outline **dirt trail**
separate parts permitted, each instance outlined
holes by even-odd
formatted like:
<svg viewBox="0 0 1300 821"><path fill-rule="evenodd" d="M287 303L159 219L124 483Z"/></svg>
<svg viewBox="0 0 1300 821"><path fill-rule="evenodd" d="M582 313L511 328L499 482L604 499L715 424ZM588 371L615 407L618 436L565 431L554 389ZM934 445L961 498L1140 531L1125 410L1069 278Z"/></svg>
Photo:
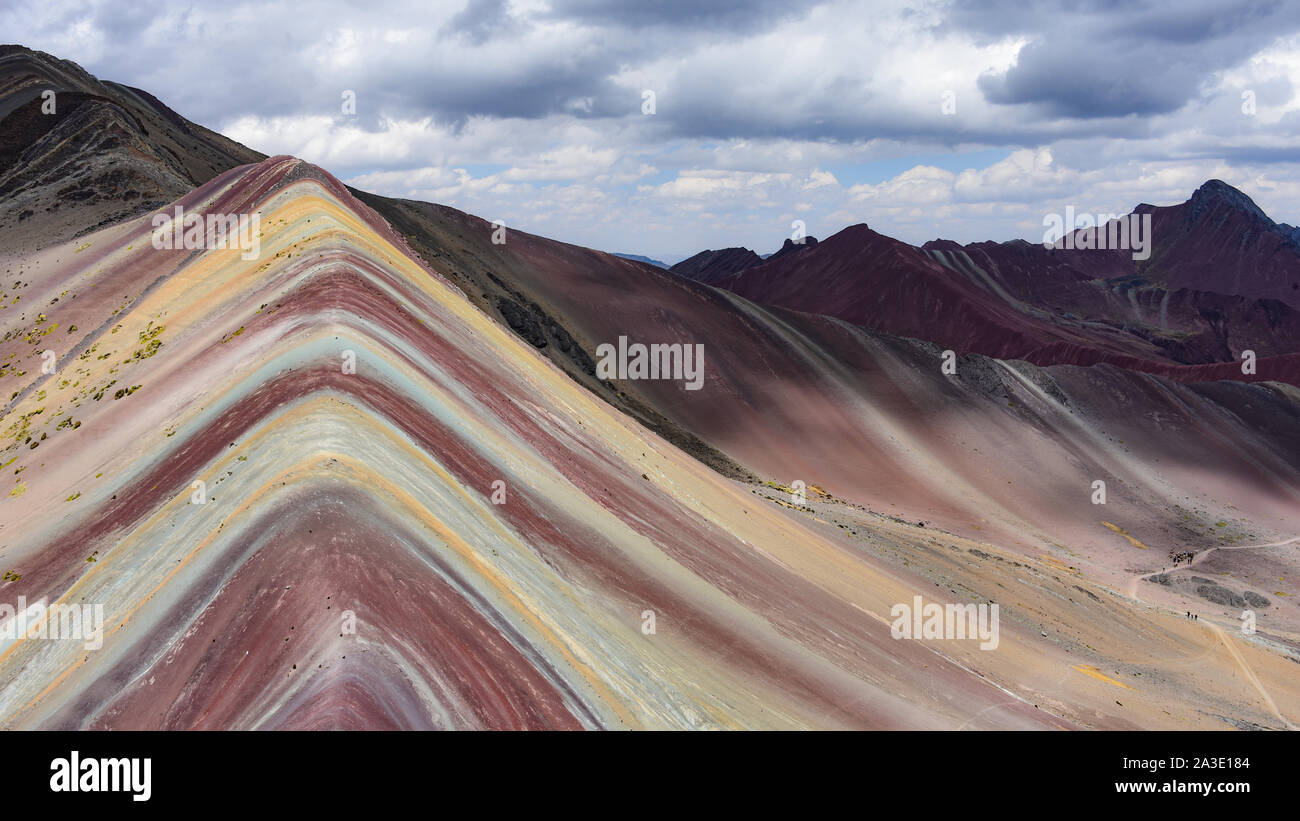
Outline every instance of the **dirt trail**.
<svg viewBox="0 0 1300 821"><path fill-rule="evenodd" d="M1248 545L1222 546L1216 546L1200 552L1188 564L1178 566L1189 568L1194 566L1203 559L1216 551L1226 550L1256 549L1282 546L1293 543L1300 542L1300 537L1294 537L1287 540L1271 543ZM1131 578L1126 589L1126 596L1141 603L1145 603L1137 596L1136 589L1137 584L1141 579L1155 574L1149 571L1137 574Z"/></svg>
<svg viewBox="0 0 1300 821"><path fill-rule="evenodd" d="M1221 628L1207 620L1203 625L1217 635L1223 645L1235 660L1258 691L1274 715L1290 730L1300 729L1286 718L1280 711L1270 695L1236 648L1232 645L1227 635Z"/></svg>
<svg viewBox="0 0 1300 821"><path fill-rule="evenodd" d="M1300 729L1283 715L1262 683L1237 649L1233 645L1225 631L1208 620L1203 622L1197 619L1195 623L1206 628L1215 636L1236 662L1267 704L1271 712L1290 730ZM1226 546L1217 546L1197 553L1193 560L1183 567L1191 568L1205 557L1218 550L1254 549L1280 546L1300 542L1300 537L1294 537L1287 540L1265 544ZM1127 595L1137 603L1152 607L1137 595L1137 584L1143 578L1154 574L1145 572L1134 576L1128 584Z"/></svg>

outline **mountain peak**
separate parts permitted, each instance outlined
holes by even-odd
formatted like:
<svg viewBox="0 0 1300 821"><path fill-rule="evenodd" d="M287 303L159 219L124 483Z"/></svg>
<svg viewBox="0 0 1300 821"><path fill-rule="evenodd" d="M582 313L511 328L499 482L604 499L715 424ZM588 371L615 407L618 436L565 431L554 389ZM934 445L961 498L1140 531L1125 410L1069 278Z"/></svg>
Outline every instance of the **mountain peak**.
<svg viewBox="0 0 1300 821"><path fill-rule="evenodd" d="M1271 224L1272 220L1256 205L1250 197L1238 189L1218 179L1210 179L1196 190L1188 201L1189 209L1188 220L1195 220L1218 205L1224 205L1234 210L1243 212Z"/></svg>
<svg viewBox="0 0 1300 821"><path fill-rule="evenodd" d="M708 249L675 264L668 269L675 274L700 282L711 284L729 276L761 263L762 259L752 250L742 247L732 247L718 250Z"/></svg>
<svg viewBox="0 0 1300 821"><path fill-rule="evenodd" d="M783 243L782 247L772 254L766 257L765 261L779 258L792 253L800 252L817 244L818 240L815 236L807 235L797 242L790 238L786 238Z"/></svg>

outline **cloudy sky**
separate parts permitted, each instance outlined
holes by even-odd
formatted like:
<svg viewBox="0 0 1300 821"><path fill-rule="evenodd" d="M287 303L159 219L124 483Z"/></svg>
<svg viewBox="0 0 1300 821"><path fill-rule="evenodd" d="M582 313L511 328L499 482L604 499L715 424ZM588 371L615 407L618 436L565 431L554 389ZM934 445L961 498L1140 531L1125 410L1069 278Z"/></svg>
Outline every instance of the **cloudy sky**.
<svg viewBox="0 0 1300 821"><path fill-rule="evenodd" d="M146 89L182 114L263 152L293 154L325 167L358 188L444 203L517 228L605 250L641 253L672 262L705 248L745 245L765 254L776 249L798 219L820 238L858 221L906 241L1043 238L1043 215L1065 209L1120 214L1139 202L1173 204L1216 176L1243 189L1278 221L1300 223L1300 0L1141 1L1025 0L794 3L787 0L509 0L151 3L8 0L0 14L2 37L75 61L97 76ZM355 114L344 112L345 92L355 94Z"/></svg>

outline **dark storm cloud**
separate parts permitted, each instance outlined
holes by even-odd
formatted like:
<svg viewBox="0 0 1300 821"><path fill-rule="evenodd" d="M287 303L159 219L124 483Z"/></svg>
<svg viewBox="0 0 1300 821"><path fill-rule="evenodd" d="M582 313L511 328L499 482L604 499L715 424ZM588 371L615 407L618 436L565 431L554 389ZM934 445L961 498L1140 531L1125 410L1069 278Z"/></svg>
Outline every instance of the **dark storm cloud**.
<svg viewBox="0 0 1300 821"><path fill-rule="evenodd" d="M547 70L528 71L501 77L459 76L452 82L430 82L430 74L414 71L367 78L366 84L374 89L370 94L379 108L393 115L432 114L442 123L461 124L472 116L507 118L538 119L555 114L568 114L578 118L598 118L627 115L640 106L640 100L615 86L607 77L605 58L599 54L550 65Z"/></svg>
<svg viewBox="0 0 1300 821"><path fill-rule="evenodd" d="M477 45L497 37L513 35L524 29L524 22L509 13L507 0L469 0L464 9L451 19L442 32L446 35L458 35Z"/></svg>
<svg viewBox="0 0 1300 821"><path fill-rule="evenodd" d="M134 39L153 19L155 12L148 4L124 4L101 7L94 17L97 27L107 35L118 41L126 41Z"/></svg>
<svg viewBox="0 0 1300 821"><path fill-rule="evenodd" d="M980 77L979 88L990 102L1006 105L1039 104L1047 115L1085 119L1160 114L1176 110L1195 95L1204 73L1188 55L1166 53L1160 62L1140 66L1143 60L1119 49L1101 50L1088 46L1041 41L1028 44L1021 50L1017 65L1001 75L986 74Z"/></svg>
<svg viewBox="0 0 1300 821"><path fill-rule="evenodd" d="M108 45L87 68L99 76L150 89L187 116L213 124L241 117L337 115L340 91L356 91L359 125L376 131L384 120L429 118L456 126L477 117L536 120L562 114L586 122L625 118L643 139L780 139L853 144L873 140L916 141L935 146L966 144L1030 146L1061 139L1149 139L1154 116L1177 111L1199 97L1219 73L1242 63L1278 37L1300 29L1294 1L1192 0L1171 4L1109 0L987 0L892 11L872 4L803 4L780 0L554 0L549 8L531 12L502 0L471 0L434 5L402 0L324 1L308 15L293 7L235 2L215 14L202 6L72 2L48 17L48 36L90 28ZM940 56L952 44L1005 44L1010 36L1027 41L1009 70L969 77L960 117L941 118L937 100L901 99L895 83L869 75L884 67L855 59L853 42L836 35L865 23L868 39L879 16L889 39L860 45L868 55L903 38L919 53ZM787 64L786 36L794 48L820 36L832 43L827 53ZM656 117L638 119L643 83L660 93ZM733 47L734 60L709 61L709 55ZM993 104L986 116L968 116L983 103ZM252 93L231 94L236 84Z"/></svg>
<svg viewBox="0 0 1300 821"><path fill-rule="evenodd" d="M981 76L979 87L990 102L1007 105L1030 104L1049 116L1084 119L1170 113L1193 100L1216 73L1235 66L1273 39L1300 30L1300 15L1294 3L1241 0L1226 3L1202 0L1174 3L1122 2L1066 2L1025 4L1001 0L982 3L955 3L947 26L989 35L1021 35L1030 38L1014 66L1004 73Z"/></svg>
<svg viewBox="0 0 1300 821"><path fill-rule="evenodd" d="M550 16L586 23L600 24L606 26L639 28L653 26L680 28L712 27L720 32L749 32L765 29L778 22L804 16L818 3L801 3L788 0L657 0L653 3L642 0L554 0Z"/></svg>
<svg viewBox="0 0 1300 821"><path fill-rule="evenodd" d="M937 96L931 111L900 110L892 96L871 93L858 78L842 76L824 81L823 88L794 98L776 90L769 96L758 94L736 95L721 87L696 86L673 92L660 107L659 118L671 136L719 140L742 138L851 143L875 140L922 141L933 146L975 144L1030 146L1060 137L1085 139L1095 137L1140 139L1150 135L1151 122L1141 119L1116 119L1069 122L1048 117L1009 117L981 122L936 116L939 104Z"/></svg>
<svg viewBox="0 0 1300 821"><path fill-rule="evenodd" d="M786 0L664 0L648 3L637 0L557 0L537 20L550 23L565 22L599 28L602 33L573 54L509 74L487 73L481 78L467 77L453 85L433 88L418 72L398 71L392 93L381 98L423 108L445 121L459 123L472 116L538 118L564 113L580 118L621 117L641 110L640 91L617 85L612 79L620 70L671 54L687 54L739 35L765 31L782 22L806 16L817 3L791 3ZM504 0L471 0L446 26L443 33L457 35L477 45L494 40L506 39L531 29L533 24L511 15Z"/></svg>

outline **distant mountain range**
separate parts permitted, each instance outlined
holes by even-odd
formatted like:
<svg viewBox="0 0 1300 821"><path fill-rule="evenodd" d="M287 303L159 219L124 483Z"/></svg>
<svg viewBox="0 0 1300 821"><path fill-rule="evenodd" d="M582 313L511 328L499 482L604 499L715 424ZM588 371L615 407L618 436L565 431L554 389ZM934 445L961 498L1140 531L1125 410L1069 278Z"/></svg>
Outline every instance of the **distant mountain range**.
<svg viewBox="0 0 1300 821"><path fill-rule="evenodd" d="M800 243L786 238L781 249L771 254L760 256L750 249L739 247L703 251L669 267L672 272L690 279L707 284L716 284L741 272L757 266L770 259L775 259L810 248L819 242L815 237L807 236Z"/></svg>
<svg viewBox="0 0 1300 821"><path fill-rule="evenodd" d="M669 265L661 261L640 255L621 253L615 253L612 255L622 258L646 263L662 269L668 269Z"/></svg>
<svg viewBox="0 0 1300 821"><path fill-rule="evenodd" d="M1268 378L1300 384L1294 353L1300 352L1300 250L1291 227L1273 222L1244 193L1215 179L1198 189L1185 204L1167 207L1138 206L1133 213L1151 218L1152 247L1149 259L1136 261L1131 250L1082 250L1019 241L961 244L939 239L917 248L856 224L795 255L787 248L765 261L745 248L705 251L671 268L672 273L720 287L760 303L831 316L898 335L928 339L959 352L1026 360L1039 365L1108 363L1185 378L1233 378L1244 351L1271 358Z"/></svg>

